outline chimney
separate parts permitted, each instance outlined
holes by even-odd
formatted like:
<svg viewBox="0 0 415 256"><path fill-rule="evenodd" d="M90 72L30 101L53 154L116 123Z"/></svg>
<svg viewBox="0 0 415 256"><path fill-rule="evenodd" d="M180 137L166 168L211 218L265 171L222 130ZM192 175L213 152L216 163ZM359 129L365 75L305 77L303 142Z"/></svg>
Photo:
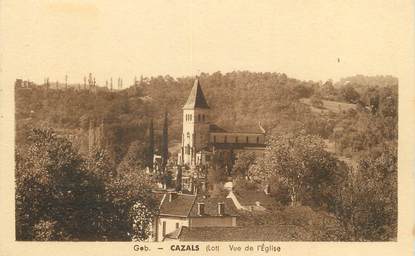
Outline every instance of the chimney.
<svg viewBox="0 0 415 256"><path fill-rule="evenodd" d="M200 216L204 215L204 208L205 204L203 203L198 203L198 215Z"/></svg>
<svg viewBox="0 0 415 256"><path fill-rule="evenodd" d="M176 200L177 194L176 192L175 192L169 192L168 194L169 202L172 202L175 198Z"/></svg>
<svg viewBox="0 0 415 256"><path fill-rule="evenodd" d="M218 215L220 216L224 216L225 212L225 204L223 202L219 202L221 203L218 203Z"/></svg>

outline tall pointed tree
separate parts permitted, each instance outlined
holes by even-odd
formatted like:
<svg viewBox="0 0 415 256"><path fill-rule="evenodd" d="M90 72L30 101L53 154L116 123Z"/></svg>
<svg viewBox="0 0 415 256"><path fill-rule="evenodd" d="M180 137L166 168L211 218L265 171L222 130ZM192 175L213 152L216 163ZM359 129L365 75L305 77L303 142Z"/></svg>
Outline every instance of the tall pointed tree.
<svg viewBox="0 0 415 256"><path fill-rule="evenodd" d="M161 150L162 150L161 154L162 160L162 168L163 172L165 172L166 164L167 166L168 156L168 114L166 110L165 114L163 127L162 146Z"/></svg>
<svg viewBox="0 0 415 256"><path fill-rule="evenodd" d="M148 166L152 171L153 167L153 162L155 150L154 133L153 120L151 120L149 128L149 138L148 147L147 164Z"/></svg>

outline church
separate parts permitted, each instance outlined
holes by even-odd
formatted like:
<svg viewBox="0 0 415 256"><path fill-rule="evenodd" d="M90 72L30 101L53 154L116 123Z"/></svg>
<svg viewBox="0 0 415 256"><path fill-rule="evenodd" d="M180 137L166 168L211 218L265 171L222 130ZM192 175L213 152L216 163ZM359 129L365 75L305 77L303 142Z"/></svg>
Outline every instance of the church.
<svg viewBox="0 0 415 256"><path fill-rule="evenodd" d="M209 164L215 156L222 161L228 161L240 152L253 152L256 154L263 154L265 147L265 131L259 122L252 131L235 131L223 128L213 123L212 122L212 113L204 94L199 79L196 79L189 96L183 108L183 131L182 136L181 149L178 155L178 164L191 167Z"/></svg>

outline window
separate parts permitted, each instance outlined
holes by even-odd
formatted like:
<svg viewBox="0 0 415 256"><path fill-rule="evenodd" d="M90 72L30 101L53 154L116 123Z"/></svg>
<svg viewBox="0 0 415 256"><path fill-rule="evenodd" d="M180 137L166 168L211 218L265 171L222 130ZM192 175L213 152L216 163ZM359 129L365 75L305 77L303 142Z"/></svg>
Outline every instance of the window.
<svg viewBox="0 0 415 256"><path fill-rule="evenodd" d="M198 114L198 122L202 121L201 120L201 116L202 115Z"/></svg>
<svg viewBox="0 0 415 256"><path fill-rule="evenodd" d="M189 114L189 120L192 121L192 114Z"/></svg>
<svg viewBox="0 0 415 256"><path fill-rule="evenodd" d="M259 136L257 136L257 144L259 144Z"/></svg>
<svg viewBox="0 0 415 256"><path fill-rule="evenodd" d="M186 150L185 154L189 155L190 153L190 146L189 143L186 147L186 149L185 152Z"/></svg>
<svg viewBox="0 0 415 256"><path fill-rule="evenodd" d="M216 143L216 136L213 136L213 142Z"/></svg>
<svg viewBox="0 0 415 256"><path fill-rule="evenodd" d="M166 223L164 220L162 223L162 232L163 238L166 234Z"/></svg>
<svg viewBox="0 0 415 256"><path fill-rule="evenodd" d="M176 229L179 229L179 223L177 221L176 225Z"/></svg>
<svg viewBox="0 0 415 256"><path fill-rule="evenodd" d="M238 137L236 135L235 139L235 143L238 143Z"/></svg>
<svg viewBox="0 0 415 256"><path fill-rule="evenodd" d="M249 143L249 137L247 135L246 139L246 143Z"/></svg>
<svg viewBox="0 0 415 256"><path fill-rule="evenodd" d="M190 132L187 132L187 138L190 139Z"/></svg>

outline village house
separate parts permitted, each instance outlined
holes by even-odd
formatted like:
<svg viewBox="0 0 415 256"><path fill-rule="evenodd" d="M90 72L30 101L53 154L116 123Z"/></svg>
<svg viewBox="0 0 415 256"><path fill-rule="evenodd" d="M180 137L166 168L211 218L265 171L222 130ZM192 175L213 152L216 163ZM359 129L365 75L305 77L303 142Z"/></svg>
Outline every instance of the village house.
<svg viewBox="0 0 415 256"><path fill-rule="evenodd" d="M215 198L194 194L187 194L171 191L164 194L161 200L159 214L155 219L153 223L153 227L154 241L164 241L177 239L185 226L190 229L194 228L207 227L217 228L215 227L235 227L237 224L237 211L231 200L224 197Z"/></svg>

